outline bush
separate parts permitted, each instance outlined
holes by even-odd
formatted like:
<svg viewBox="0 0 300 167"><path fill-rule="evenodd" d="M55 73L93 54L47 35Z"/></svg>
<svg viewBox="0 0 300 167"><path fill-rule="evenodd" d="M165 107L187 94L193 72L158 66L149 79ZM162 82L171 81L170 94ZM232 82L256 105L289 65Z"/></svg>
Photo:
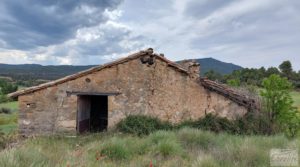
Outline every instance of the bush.
<svg viewBox="0 0 300 167"><path fill-rule="evenodd" d="M143 135L147 135L155 131L160 130L168 130L173 128L173 127L170 123L161 121L157 118L149 117L150 116L136 115L131 115L129 116L117 124L117 129L122 132L127 133L135 134L140 136Z"/></svg>
<svg viewBox="0 0 300 167"><path fill-rule="evenodd" d="M4 103L12 101L12 99L8 97L6 96L8 95L4 95L0 93L0 103Z"/></svg>
<svg viewBox="0 0 300 167"><path fill-rule="evenodd" d="M182 128L178 133L178 137L181 142L186 146L190 147L191 148L199 148L207 150L208 149L215 145L214 141L215 135L212 133L203 131L203 132L196 129L190 128Z"/></svg>
<svg viewBox="0 0 300 167"><path fill-rule="evenodd" d="M115 138L113 138L109 143L105 144L101 151L101 154L106 155L108 158L118 160L129 159L131 157L132 153L128 147L126 141L121 139Z"/></svg>
<svg viewBox="0 0 300 167"><path fill-rule="evenodd" d="M278 75L273 74L269 77L263 80L263 90L261 90L261 95L264 101L264 110L268 116L269 126L269 134L271 134L278 130L285 132L286 135L290 137L294 137L298 134L300 127L300 115L296 108L293 105L293 100L290 93L293 88L291 82L289 82L287 78L282 78Z"/></svg>
<svg viewBox="0 0 300 167"><path fill-rule="evenodd" d="M156 149L160 155L161 154L163 157L179 155L181 154L183 150L179 142L172 140L163 140L159 142L156 148Z"/></svg>
<svg viewBox="0 0 300 167"><path fill-rule="evenodd" d="M234 132L236 128L234 123L230 121L226 118L222 118L211 114L209 114L205 116L205 117L198 120L193 123L193 127L200 129L207 130L215 132L219 132L224 131L230 133Z"/></svg>
<svg viewBox="0 0 300 167"><path fill-rule="evenodd" d="M179 155L183 152L183 149L176 136L174 132L161 130L151 134L148 138L149 143L151 143L151 145L154 145L154 152L159 154L163 156L163 157Z"/></svg>
<svg viewBox="0 0 300 167"><path fill-rule="evenodd" d="M0 108L0 115L1 113L6 114L11 114L12 113L11 109L5 108Z"/></svg>
<svg viewBox="0 0 300 167"><path fill-rule="evenodd" d="M246 135L250 135L254 134L261 135L269 134L269 122L266 113L254 112L249 111L244 117L239 118L235 120L229 120L226 118L219 117L215 115L208 114L204 117L197 120L188 120L176 125L173 125L169 123L160 121L159 119L147 116L140 116L138 115L134 116L130 116L121 121L117 126L118 130L125 133L135 134L140 136L143 135L147 135L154 132L158 130L164 130L179 129L187 127L195 128L210 131L218 133L221 132L225 132L231 134ZM275 132L280 132L279 130Z"/></svg>
<svg viewBox="0 0 300 167"><path fill-rule="evenodd" d="M249 112L243 117L239 118L236 120L234 122L236 128L234 132L234 134L241 134L252 135L250 134L262 135L267 134L269 125L269 122L267 121L265 113L259 113Z"/></svg>

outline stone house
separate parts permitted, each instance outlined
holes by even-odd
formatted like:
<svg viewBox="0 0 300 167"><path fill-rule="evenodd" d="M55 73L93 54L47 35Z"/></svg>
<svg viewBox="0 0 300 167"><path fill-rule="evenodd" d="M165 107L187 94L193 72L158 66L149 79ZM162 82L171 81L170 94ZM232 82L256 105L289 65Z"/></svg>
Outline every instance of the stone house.
<svg viewBox="0 0 300 167"><path fill-rule="evenodd" d="M26 136L30 135L51 134L60 132L81 133L89 131L94 132L101 131L112 128L122 119L131 114L142 114L157 117L163 120L167 120L173 123L177 123L186 119L197 119L209 113L213 113L231 119L242 116L247 112L255 108L254 101L225 86L199 76L200 69L198 63L191 61L184 61L178 64L168 60L162 54L158 55L151 48L146 50L132 54L127 57L74 74L48 83L18 91L9 95L11 97L18 98L20 112L19 113L19 129L21 134Z"/></svg>

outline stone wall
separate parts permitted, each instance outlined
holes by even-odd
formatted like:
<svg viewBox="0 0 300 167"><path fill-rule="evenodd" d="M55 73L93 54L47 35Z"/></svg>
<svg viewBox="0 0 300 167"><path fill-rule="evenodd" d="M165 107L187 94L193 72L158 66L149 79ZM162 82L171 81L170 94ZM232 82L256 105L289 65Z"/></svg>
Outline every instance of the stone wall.
<svg viewBox="0 0 300 167"><path fill-rule="evenodd" d="M90 74L83 77L25 95L19 96L20 113L19 124L21 134L29 135L32 134L50 134L58 132L62 132L76 133L77 95L69 95L65 92L121 92L117 95L109 96L108 101L108 127L111 128L122 119L128 115L133 114L144 114L158 117L163 120L167 120L172 122L177 123L185 119L197 119L205 115L205 113L212 113L232 119L247 112L246 108L242 107L220 95L205 89L196 82L196 78L176 69L160 59L156 59L154 64L150 65L141 63L140 59L136 59L107 68L101 70ZM87 82L87 78L91 81Z"/></svg>

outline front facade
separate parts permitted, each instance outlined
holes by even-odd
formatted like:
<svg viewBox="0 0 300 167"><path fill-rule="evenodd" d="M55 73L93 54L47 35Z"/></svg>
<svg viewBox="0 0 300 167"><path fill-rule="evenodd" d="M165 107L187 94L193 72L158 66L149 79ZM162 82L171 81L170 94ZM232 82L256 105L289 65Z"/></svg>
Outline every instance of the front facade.
<svg viewBox="0 0 300 167"><path fill-rule="evenodd" d="M231 119L244 115L249 110L249 106L226 96L212 87L208 86L204 80L201 81L199 77L199 68L198 64L189 62L181 65L172 62L160 55L154 54L152 49L139 52L111 63L100 66L48 83L35 87L30 88L11 94L10 97L18 97L20 111L19 120L19 125L20 133L27 136L29 135L52 134L62 132L75 133L73 134L89 131L100 131L112 128L122 119L131 114L139 114L152 116L175 123L188 119L197 119L209 113L213 113Z"/></svg>

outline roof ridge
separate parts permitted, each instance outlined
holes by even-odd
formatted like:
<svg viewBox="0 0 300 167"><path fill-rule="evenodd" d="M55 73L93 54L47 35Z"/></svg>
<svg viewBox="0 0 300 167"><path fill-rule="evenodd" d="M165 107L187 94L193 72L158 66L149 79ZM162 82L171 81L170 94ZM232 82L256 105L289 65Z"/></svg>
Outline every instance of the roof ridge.
<svg viewBox="0 0 300 167"><path fill-rule="evenodd" d="M210 80L206 78L202 78L199 80L201 85L205 87L204 88L208 89L222 95L227 98L235 102L240 105L244 106L249 109L255 109L253 110L259 109L259 107L256 100L246 96L245 95L230 87L224 84L221 84L214 81Z"/></svg>
<svg viewBox="0 0 300 167"><path fill-rule="evenodd" d="M160 59L165 62L170 66L175 68L178 70L187 74L189 74L188 71L187 71L178 64L173 62L158 54L153 53L153 49L151 48L147 48L149 49L139 51L131 54L126 57L120 58L114 61L101 65L96 66L86 70L78 72L79 73L72 74L56 80L45 83L40 85L27 88L8 94L9 97L18 97L18 96L30 93L46 88L60 84L76 79L94 72L99 71L108 67L109 67L123 63L124 63L142 56L148 55L152 55Z"/></svg>
<svg viewBox="0 0 300 167"><path fill-rule="evenodd" d="M118 59L109 63L104 63L106 64L96 66L83 71L78 72L74 74L69 75L59 79L45 83L40 85L27 88L8 94L9 97L17 97L17 96L25 94L30 93L49 87L56 85L72 80L79 78L86 75L103 69L117 64L123 63L136 58L143 55L147 55L147 54L151 53L150 48L149 49L136 52L127 56L128 57L120 58Z"/></svg>

